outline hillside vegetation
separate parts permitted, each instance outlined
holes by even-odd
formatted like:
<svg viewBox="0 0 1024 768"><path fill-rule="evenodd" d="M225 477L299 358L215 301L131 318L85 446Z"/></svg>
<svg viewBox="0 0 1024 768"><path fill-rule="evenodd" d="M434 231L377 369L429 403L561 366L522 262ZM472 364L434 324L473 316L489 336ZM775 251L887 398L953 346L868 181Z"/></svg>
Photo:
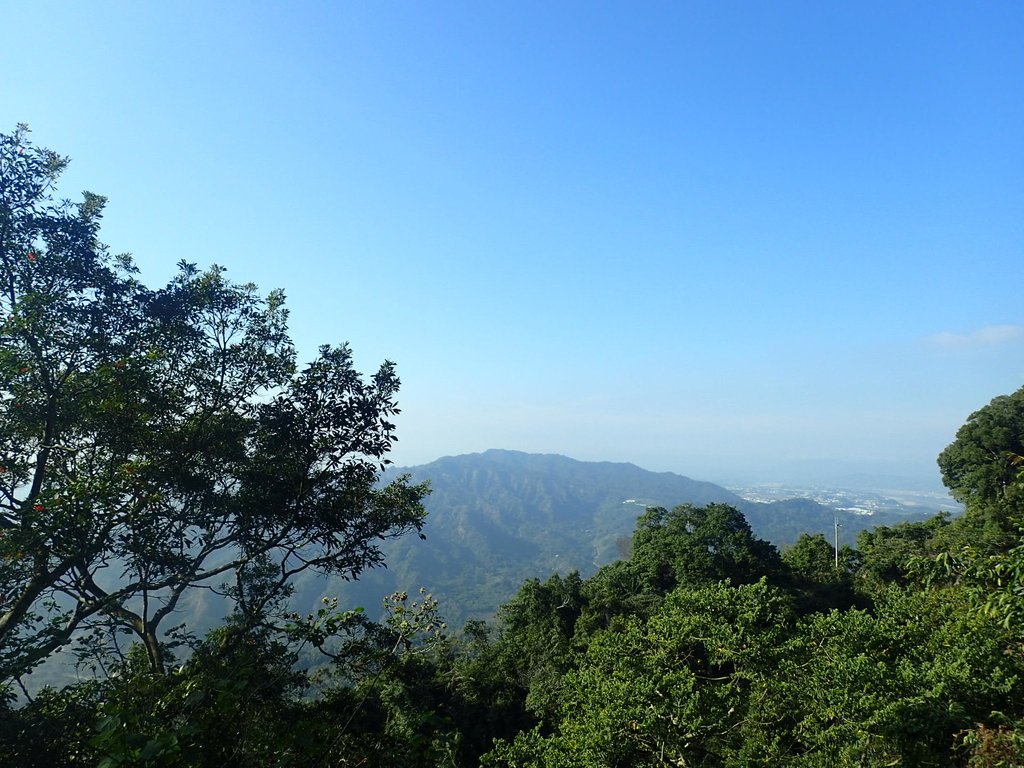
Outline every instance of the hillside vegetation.
<svg viewBox="0 0 1024 768"><path fill-rule="evenodd" d="M862 530L907 521L907 515L881 511L869 516L831 508L806 498L766 503L750 502L720 486L668 472L654 473L626 463L583 462L557 455L542 455L491 449L483 453L449 457L421 466L388 470L385 476L408 474L414 483L428 483L432 493L423 501L428 514L422 528L425 540L407 536L383 546L388 568L368 571L356 582L306 582L295 596L309 606L325 594L341 596L346 605L374 608L385 594L427 587L442 604L450 622L459 626L471 619L492 619L499 605L511 598L525 579L575 571L588 578L602 566L629 555L633 529L645 508L724 503L742 511L755 534L781 548L792 546L803 533L821 533L832 541L834 521L840 519L843 539L852 542Z"/></svg>

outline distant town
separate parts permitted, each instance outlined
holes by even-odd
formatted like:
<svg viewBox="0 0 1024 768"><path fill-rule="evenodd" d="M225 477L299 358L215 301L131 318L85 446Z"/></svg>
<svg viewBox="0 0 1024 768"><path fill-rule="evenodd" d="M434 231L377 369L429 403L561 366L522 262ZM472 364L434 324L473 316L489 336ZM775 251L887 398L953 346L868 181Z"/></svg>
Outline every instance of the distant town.
<svg viewBox="0 0 1024 768"><path fill-rule="evenodd" d="M727 489L749 501L770 502L796 498L807 498L822 504L855 514L866 515L887 512L919 517L943 511L958 514L963 510L962 506L943 491L889 489L877 491L857 490L776 483L762 483L748 486L727 485Z"/></svg>

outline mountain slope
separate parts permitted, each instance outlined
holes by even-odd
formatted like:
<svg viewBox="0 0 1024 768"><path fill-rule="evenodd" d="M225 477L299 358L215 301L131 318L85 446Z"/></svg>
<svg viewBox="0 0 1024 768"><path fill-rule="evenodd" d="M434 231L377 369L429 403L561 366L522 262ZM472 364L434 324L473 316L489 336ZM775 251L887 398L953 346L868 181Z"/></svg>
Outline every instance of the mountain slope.
<svg viewBox="0 0 1024 768"><path fill-rule="evenodd" d="M756 534L780 546L791 543L803 532L831 534L834 516L842 518L844 539L850 541L860 529L898 521L841 513L805 498L766 504L749 502L719 486L672 473L651 473L632 464L578 461L562 456L492 450L483 453L448 457L417 467L389 470L389 474L409 473L415 481L429 480L432 486L423 541L410 536L386 546L388 568L375 570L340 588L346 603L362 605L372 611L386 593L397 590L414 591L423 585L441 601L441 611L456 625L469 618L488 618L499 604L513 595L525 579L578 570L586 577L606 563L627 555L635 519L649 506L672 507L682 503L726 502L745 512ZM320 597L316 584L308 584L302 602ZM337 594L340 585L332 584L325 592Z"/></svg>

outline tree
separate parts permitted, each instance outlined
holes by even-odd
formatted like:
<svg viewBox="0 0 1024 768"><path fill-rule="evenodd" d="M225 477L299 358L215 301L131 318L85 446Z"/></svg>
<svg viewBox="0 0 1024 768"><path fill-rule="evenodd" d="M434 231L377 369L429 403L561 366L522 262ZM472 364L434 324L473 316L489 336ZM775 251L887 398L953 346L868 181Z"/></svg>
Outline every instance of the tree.
<svg viewBox="0 0 1024 768"><path fill-rule="evenodd" d="M736 587L719 584L674 589L649 619L630 618L617 628L597 632L566 675L557 694L557 717L551 723L498 742L481 763L496 766L613 766L722 765L769 766L951 765L973 726L974 739L1010 741L1015 734L1004 727L1017 715L1022 680L1019 653L1007 653L1004 635L998 625L968 611L964 596L947 590L888 590L871 611L835 610L798 617L787 594L762 582Z"/></svg>
<svg viewBox="0 0 1024 768"><path fill-rule="evenodd" d="M786 652L794 619L786 596L763 581L734 588L723 584L680 587L669 593L654 615L645 620L631 618L615 630L598 631L578 660L578 666L566 675L558 695L558 719L550 736L541 727L518 735L510 742L499 742L482 764L498 766L635 766L779 764L746 760L738 754L751 723L762 729L779 715L764 708L764 701L770 700L771 680Z"/></svg>
<svg viewBox="0 0 1024 768"><path fill-rule="evenodd" d="M839 552L839 566L837 570L834 545L826 540L821 534L810 535L805 533L790 547L782 552L782 558L789 571L793 591L801 608L808 612L828 610L834 608L847 608L857 603L857 596L854 587L854 575L862 563L862 557L858 551L844 545Z"/></svg>
<svg viewBox="0 0 1024 768"><path fill-rule="evenodd" d="M764 577L774 584L785 582L785 568L775 547L755 536L742 512L727 504L713 503L701 508L688 503L669 510L658 507L648 508L638 520L633 534L630 559L603 566L583 587L584 604L578 620L577 634L585 637L598 630L614 627L628 616L649 617L660 605L665 595L679 586L697 586L728 580L735 584L753 583Z"/></svg>
<svg viewBox="0 0 1024 768"><path fill-rule="evenodd" d="M966 505L965 524L976 531L971 543L979 543L977 533L997 546L1012 544L1016 539L1016 527L1024 515L1024 484L1016 482L1021 470L1021 456L1024 452L1024 387L1012 394L996 397L986 406L973 413L958 431L955 439L937 458L944 482L955 498Z"/></svg>
<svg viewBox="0 0 1024 768"><path fill-rule="evenodd" d="M883 588L892 584L905 584L916 581L907 577L908 566L912 558L927 554L933 554L946 546L946 542L952 538L948 530L954 526L948 514L941 513L933 517L922 521L902 523L895 526L879 526L872 530L863 530L858 534L857 548L862 560L861 575L873 586Z"/></svg>
<svg viewBox="0 0 1024 768"><path fill-rule="evenodd" d="M669 511L663 508L649 508L638 520L634 534L631 567L646 579L651 588L663 595L680 585L698 585L729 579L738 584L755 582L764 576L777 580L783 570L779 554L772 545L755 537L743 513L728 504L715 503L702 507L684 504Z"/></svg>
<svg viewBox="0 0 1024 768"><path fill-rule="evenodd" d="M141 285L129 256L114 256L97 240L104 199L87 192L79 205L54 200L55 182L68 161L32 145L21 125L12 135L0 135L0 442L0 680L18 676L76 637L94 637L110 643L126 632L144 644L150 669L165 669L165 632L183 595L197 586L223 592L250 624L265 621L298 572L311 571L351 578L383 560L377 542L421 526L426 488L401 478L382 486L378 481L394 439L399 379L388 361L367 381L354 368L348 346L322 346L312 364L297 372L282 292L261 297L254 286L232 284L218 266L203 272L182 260L177 277L158 291Z"/></svg>
<svg viewBox="0 0 1024 768"><path fill-rule="evenodd" d="M969 726L1005 723L1007 706L1016 708L1021 686L1019 654L1007 653L1004 636L995 623L970 613L963 595L947 589L907 590L894 587L881 594L871 612L855 610L814 614L806 619L800 630L800 652L791 654L780 664L773 679L783 696L778 708L790 713L795 740L812 765L954 765L952 752Z"/></svg>
<svg viewBox="0 0 1024 768"><path fill-rule="evenodd" d="M583 582L578 572L573 571L564 578L556 573L543 583L536 579L528 579L513 598L499 608L498 614L501 628L497 662L526 693L525 702L527 708L541 718L551 714L562 677L570 666L576 623L584 607Z"/></svg>

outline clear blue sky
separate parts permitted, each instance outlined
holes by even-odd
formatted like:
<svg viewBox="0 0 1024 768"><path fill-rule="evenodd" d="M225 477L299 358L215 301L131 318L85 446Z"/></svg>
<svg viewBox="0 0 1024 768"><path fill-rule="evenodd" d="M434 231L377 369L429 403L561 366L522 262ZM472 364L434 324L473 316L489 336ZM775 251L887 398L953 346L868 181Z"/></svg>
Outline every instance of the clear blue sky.
<svg viewBox="0 0 1024 768"><path fill-rule="evenodd" d="M307 359L321 342L351 342L362 370L393 358L404 381L397 462L408 465L493 446L633 463L708 479L768 479L800 461L838 458L868 469L934 472L934 458L971 411L1024 382L1024 2L499 3L9 2L0 7L0 124L30 123L34 141L73 157L61 189L70 197L87 188L110 197L103 237L116 251L132 251L150 285L168 279L178 259L225 265L233 278L287 291L295 339Z"/></svg>

